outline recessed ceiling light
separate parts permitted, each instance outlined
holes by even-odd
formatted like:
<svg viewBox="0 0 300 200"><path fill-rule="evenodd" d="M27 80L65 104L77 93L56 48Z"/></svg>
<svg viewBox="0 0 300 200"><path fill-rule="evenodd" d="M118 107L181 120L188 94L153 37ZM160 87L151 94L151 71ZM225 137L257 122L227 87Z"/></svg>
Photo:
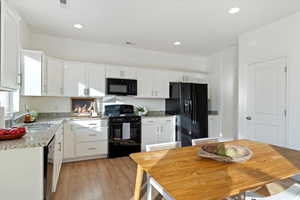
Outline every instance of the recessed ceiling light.
<svg viewBox="0 0 300 200"><path fill-rule="evenodd" d="M229 9L228 13L231 14L235 14L239 12L240 12L240 8L238 7L234 7L230 9Z"/></svg>
<svg viewBox="0 0 300 200"><path fill-rule="evenodd" d="M81 29L83 28L83 25L81 24L74 24L74 28Z"/></svg>
<svg viewBox="0 0 300 200"><path fill-rule="evenodd" d="M181 42L180 41L176 41L173 43L176 47L177 46L181 45Z"/></svg>

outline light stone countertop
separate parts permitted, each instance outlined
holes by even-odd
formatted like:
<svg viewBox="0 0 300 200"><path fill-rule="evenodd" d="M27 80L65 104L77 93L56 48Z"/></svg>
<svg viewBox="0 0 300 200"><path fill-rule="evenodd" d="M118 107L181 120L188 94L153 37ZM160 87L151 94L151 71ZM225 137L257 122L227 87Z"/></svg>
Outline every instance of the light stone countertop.
<svg viewBox="0 0 300 200"><path fill-rule="evenodd" d="M27 128L27 132L22 138L14 140L8 140L0 141L0 151L16 149L27 148L31 148L42 147L47 146L55 134L57 130L62 124L63 120L58 120L56 121L50 121L51 125L47 126L48 127L44 126L32 128ZM21 126L25 124L19 124L16 126Z"/></svg>
<svg viewBox="0 0 300 200"><path fill-rule="evenodd" d="M31 124L24 124L22 123L16 125L19 126L30 126L27 128L27 132L22 138L14 140L10 140L0 141L0 151L17 149L26 148L30 148L41 147L47 146L55 134L58 128L62 125L65 120L107 120L109 117L102 116L94 118L84 117L74 117L68 116L70 117L47 116L49 117L44 117L36 122ZM175 115L169 115L162 112L149 112L149 115L141 117L171 117ZM30 128L31 125L35 125L35 128ZM42 126L47 122L48 126Z"/></svg>

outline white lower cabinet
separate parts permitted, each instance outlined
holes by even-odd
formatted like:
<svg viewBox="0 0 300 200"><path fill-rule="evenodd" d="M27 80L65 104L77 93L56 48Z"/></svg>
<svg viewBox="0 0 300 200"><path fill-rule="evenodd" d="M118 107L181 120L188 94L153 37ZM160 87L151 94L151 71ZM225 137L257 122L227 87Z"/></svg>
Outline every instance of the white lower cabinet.
<svg viewBox="0 0 300 200"><path fill-rule="evenodd" d="M96 157L94 156L105 157L108 153L108 133L107 120L74 120L72 121L66 122L65 128L68 132L64 134L66 135L65 141L68 140L67 144L65 144L65 148L66 152L64 153L65 157L64 156L65 161L70 161L87 159L90 157Z"/></svg>
<svg viewBox="0 0 300 200"><path fill-rule="evenodd" d="M54 166L53 175L53 180L52 191L55 192L56 190L59 179L60 172L62 164L63 158L63 145L64 139L63 135L64 131L63 126L62 124L57 131L55 135L55 147L53 160L54 160L53 168Z"/></svg>
<svg viewBox="0 0 300 200"><path fill-rule="evenodd" d="M101 141L91 142L77 143L76 146L76 156L82 157L85 156L105 155L108 153L108 142L107 140L103 140Z"/></svg>
<svg viewBox="0 0 300 200"><path fill-rule="evenodd" d="M213 138L217 137L221 137L221 132L220 117L217 115L209 115L208 118L208 133L209 137Z"/></svg>
<svg viewBox="0 0 300 200"><path fill-rule="evenodd" d="M70 121L66 121L64 124L64 153L63 151L64 156L64 160L70 160L74 158L75 156L75 147L74 149L75 141L75 136L72 132L71 129L71 125Z"/></svg>
<svg viewBox="0 0 300 200"><path fill-rule="evenodd" d="M175 117L154 117L152 118L143 118L142 121L142 151L145 151L146 147L146 145L150 144L154 144L170 142L174 142L175 140L176 131L175 126Z"/></svg>

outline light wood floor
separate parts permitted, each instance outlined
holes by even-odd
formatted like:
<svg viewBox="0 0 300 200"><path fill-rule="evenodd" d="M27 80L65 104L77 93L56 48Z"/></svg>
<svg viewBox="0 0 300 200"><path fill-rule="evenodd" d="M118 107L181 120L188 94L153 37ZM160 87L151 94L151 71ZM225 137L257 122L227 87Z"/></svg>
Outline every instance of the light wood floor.
<svg viewBox="0 0 300 200"><path fill-rule="evenodd" d="M128 157L121 157L123 158L107 159L102 159L70 163L63 164L60 176L60 178L57 190L54 194L52 200L132 200L134 188L136 172L136 164ZM270 184L266 187L265 186L258 192L265 195L275 194L283 190L294 183L289 180L278 183ZM145 183L142 191L143 197L141 199L146 200L146 185ZM155 200L161 200L162 198L154 191Z"/></svg>
<svg viewBox="0 0 300 200"><path fill-rule="evenodd" d="M107 159L101 159L63 164L57 189L53 196L52 200L129 200L133 199L133 195L136 172L136 164L128 157L121 157L123 158ZM146 184L144 184L143 199L146 199ZM156 192L157 199L161 199Z"/></svg>

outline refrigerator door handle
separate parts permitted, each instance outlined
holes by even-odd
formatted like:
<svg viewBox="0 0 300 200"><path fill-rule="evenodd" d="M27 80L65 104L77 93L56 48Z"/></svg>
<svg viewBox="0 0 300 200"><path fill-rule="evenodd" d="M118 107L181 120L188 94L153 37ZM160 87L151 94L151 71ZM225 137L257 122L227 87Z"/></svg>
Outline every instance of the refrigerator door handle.
<svg viewBox="0 0 300 200"><path fill-rule="evenodd" d="M190 100L190 104L188 105L190 105L191 115L192 124L194 124L194 107L193 102L194 101Z"/></svg>

